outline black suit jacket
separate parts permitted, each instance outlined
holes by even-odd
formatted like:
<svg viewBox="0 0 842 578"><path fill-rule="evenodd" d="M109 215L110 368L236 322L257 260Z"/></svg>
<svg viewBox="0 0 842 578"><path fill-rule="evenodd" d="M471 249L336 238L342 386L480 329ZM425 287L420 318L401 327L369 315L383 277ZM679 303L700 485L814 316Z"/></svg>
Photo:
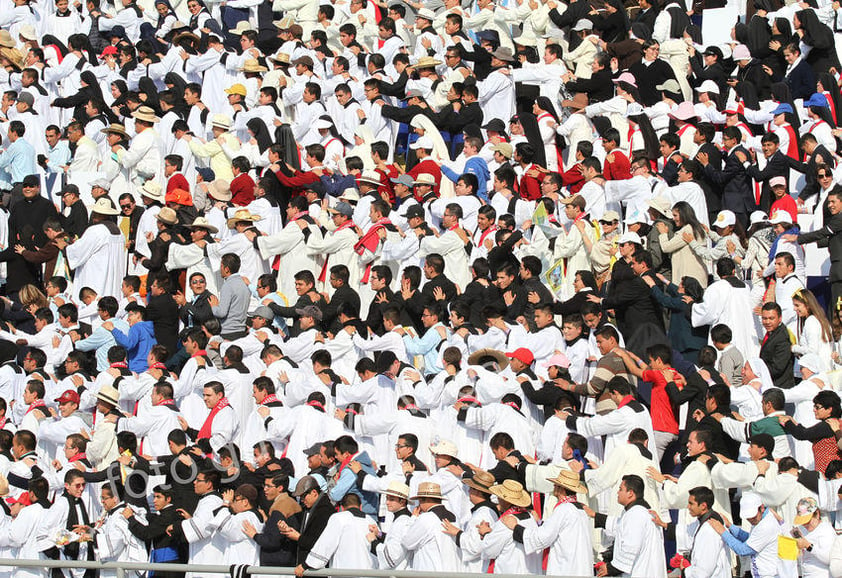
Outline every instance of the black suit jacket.
<svg viewBox="0 0 842 578"><path fill-rule="evenodd" d="M703 172L700 183L705 193L707 207L709 215L715 215L722 209L722 189L714 182L712 178ZM718 148L711 143L704 143L699 149L698 153L705 153L708 155L709 163L715 170L721 170L722 164L722 154Z"/></svg>
<svg viewBox="0 0 842 578"><path fill-rule="evenodd" d="M798 237L798 244L805 244L815 242L822 246L827 246L829 250L831 264L829 273L830 281L835 282L842 281L842 234L842 213L834 215L830 220L825 219L825 226L818 230L801 234Z"/></svg>
<svg viewBox="0 0 842 578"><path fill-rule="evenodd" d="M323 493L318 499L311 509L305 512L298 542L297 560L298 564L303 564L316 542L323 532L329 521L329 519L336 511L327 494Z"/></svg>
<svg viewBox="0 0 842 578"><path fill-rule="evenodd" d="M711 180L714 184L722 188L722 196L721 203L722 209L730 210L737 214L747 214L754 210L755 204L751 184L742 163L736 155L738 151L742 152L746 158L750 158L747 150L743 146L738 146L727 155L722 170L717 170L710 164L705 167L705 176Z"/></svg>
<svg viewBox="0 0 842 578"><path fill-rule="evenodd" d="M746 174L762 184L759 208L768 214L773 201L773 195L769 184L769 180L775 177L782 176L788 180L790 165L788 158L784 153L779 150L768 159L766 165L761 171L757 165L752 165L746 168Z"/></svg>
<svg viewBox="0 0 842 578"><path fill-rule="evenodd" d="M806 181L804 188L798 193L798 199L805 200L813 195L818 194L820 190L820 186L817 181L817 164L828 164L831 168L835 168L835 161L833 156L822 144L817 144L813 152L805 162L801 162L797 160L787 157L791 168L799 172L804 173Z"/></svg>
<svg viewBox="0 0 842 578"><path fill-rule="evenodd" d="M776 387L786 389L792 388L794 384L794 359L791 349L791 344L788 331L785 325L782 323L763 339L759 355L766 364Z"/></svg>
<svg viewBox="0 0 842 578"><path fill-rule="evenodd" d="M603 306L605 310L612 309L616 311L618 326L624 337L628 338L641 326L653 324L662 331L664 330L663 314L661 307L652 296L649 286L638 275L633 278L621 284L618 290L610 297L603 299ZM655 281L660 286L660 281Z"/></svg>
<svg viewBox="0 0 842 578"><path fill-rule="evenodd" d="M162 295L150 297L147 306L147 320L153 322L155 336L158 343L165 346L171 355L177 350L178 338L179 308L172 295L166 293Z"/></svg>
<svg viewBox="0 0 842 578"><path fill-rule="evenodd" d="M812 94L816 92L816 76L811 66L803 59L785 78L786 83L789 87L792 99L808 99Z"/></svg>

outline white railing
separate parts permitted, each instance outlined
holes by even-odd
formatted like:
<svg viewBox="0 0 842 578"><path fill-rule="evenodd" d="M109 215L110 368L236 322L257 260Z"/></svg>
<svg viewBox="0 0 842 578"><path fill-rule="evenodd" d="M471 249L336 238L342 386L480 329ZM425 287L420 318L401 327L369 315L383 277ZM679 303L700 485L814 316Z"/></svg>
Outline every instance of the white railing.
<svg viewBox="0 0 842 578"><path fill-rule="evenodd" d="M224 576L230 573L230 566L215 565L160 563L106 562L63 560L41 560L0 558L0 566L43 569L52 568L72 568L116 571L116 578L125 578L125 571L191 572L201 574L218 574ZM461 578L489 578L488 574L478 573L437 572L406 570L346 569L326 568L321 570L306 570L304 576L315 577L334 577L349 578L363 576L374 578L446 578L457 575ZM294 567L273 567L251 566L246 569L246 573L252 576L294 576ZM495 578L524 578L520 575L495 574ZM562 576L550 576L547 578L570 578Z"/></svg>

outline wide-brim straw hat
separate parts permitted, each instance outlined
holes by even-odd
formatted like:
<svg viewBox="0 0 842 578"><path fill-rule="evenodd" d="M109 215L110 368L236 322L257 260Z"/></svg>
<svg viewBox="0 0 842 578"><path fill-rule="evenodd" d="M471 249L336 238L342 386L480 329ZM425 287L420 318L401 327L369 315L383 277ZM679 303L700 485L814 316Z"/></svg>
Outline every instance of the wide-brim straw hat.
<svg viewBox="0 0 842 578"><path fill-rule="evenodd" d="M472 478L465 478L462 480L464 485L483 493L491 494L490 488L495 484L496 480L494 475L484 470L475 470Z"/></svg>
<svg viewBox="0 0 842 578"><path fill-rule="evenodd" d="M216 179L208 185L208 195L212 197L213 199L225 202L231 201L233 195L230 189L230 182L224 179Z"/></svg>
<svg viewBox="0 0 842 578"><path fill-rule="evenodd" d="M178 221L178 219L176 211L170 207L162 207L156 216L156 220L160 221L166 225L175 225Z"/></svg>
<svg viewBox="0 0 842 578"><path fill-rule="evenodd" d="M468 365L481 365L484 359L491 358L498 363L500 370L504 369L509 366L509 361L504 352L495 349L487 348L483 348L472 353L468 358Z"/></svg>
<svg viewBox="0 0 842 578"><path fill-rule="evenodd" d="M110 133L114 134L118 134L126 138L130 138L130 135L126 132L125 127L121 124L113 123L107 127L100 130L101 133L108 134Z"/></svg>
<svg viewBox="0 0 842 578"><path fill-rule="evenodd" d="M410 499L415 500L423 498L442 500L443 498L441 491L441 487L438 483L432 482L423 482L419 484L416 495L411 497Z"/></svg>
<svg viewBox="0 0 842 578"><path fill-rule="evenodd" d="M119 391L112 386L108 385L103 385L100 389L96 396L97 399L111 405L116 406L119 404L119 400L120 396Z"/></svg>
<svg viewBox="0 0 842 578"><path fill-rule="evenodd" d="M227 225L230 229L234 228L237 222L247 221L250 222L255 222L260 220L263 218L259 215L252 215L248 209L238 209L233 216L227 220Z"/></svg>
<svg viewBox="0 0 842 578"><path fill-rule="evenodd" d="M139 120L152 123L158 123L160 120L155 114L154 110L152 108L145 106L141 106L130 115L135 119Z"/></svg>
<svg viewBox="0 0 842 578"><path fill-rule="evenodd" d="M523 486L515 480L507 479L503 483L492 486L489 490L492 494L505 501L515 506L524 508L530 506L532 502L530 494L524 490Z"/></svg>
<svg viewBox="0 0 842 578"><path fill-rule="evenodd" d="M111 201L107 197L103 197L98 199L91 209L91 213L96 213L102 215L112 216L120 214L119 209L113 207Z"/></svg>
<svg viewBox="0 0 842 578"><path fill-rule="evenodd" d="M578 474L570 470L561 470L555 478L545 478L550 482L557 486L561 486L577 493L587 493L587 488L581 481Z"/></svg>
<svg viewBox="0 0 842 578"><path fill-rule="evenodd" d="M205 217L196 217L192 224L188 225L187 228L192 229L204 229L213 234L218 233L218 228L210 224Z"/></svg>
<svg viewBox="0 0 842 578"><path fill-rule="evenodd" d="M407 500L409 499L410 489L408 485L396 480L392 480L389 484L387 488L383 493L388 496L396 497L397 498Z"/></svg>

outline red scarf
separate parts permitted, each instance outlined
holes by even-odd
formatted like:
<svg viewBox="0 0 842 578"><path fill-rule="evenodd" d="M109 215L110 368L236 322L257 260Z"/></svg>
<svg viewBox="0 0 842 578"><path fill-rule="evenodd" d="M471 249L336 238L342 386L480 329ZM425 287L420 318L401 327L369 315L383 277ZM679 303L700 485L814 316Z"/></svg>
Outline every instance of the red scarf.
<svg viewBox="0 0 842 578"><path fill-rule="evenodd" d="M368 231L364 234L354 246L354 251L361 256L367 251L375 253L381 240L378 234L379 230L385 228L385 225L393 223L387 218L383 218L372 224ZM373 262L369 262L362 277L361 282L367 284L370 276L370 272Z"/></svg>
<svg viewBox="0 0 842 578"><path fill-rule="evenodd" d="M128 368L128 364L124 362L118 362L110 364L110 368L119 368L126 369Z"/></svg>
<svg viewBox="0 0 842 578"><path fill-rule="evenodd" d="M576 503L577 499L575 495L571 495L573 496L565 496L559 499L553 509L554 510L560 506L561 505L567 503Z"/></svg>
<svg viewBox="0 0 842 578"><path fill-rule="evenodd" d="M68 462L73 463L84 459L88 459L85 452L80 452L73 456L68 459Z"/></svg>
<svg viewBox="0 0 842 578"><path fill-rule="evenodd" d="M157 406L175 406L175 400L173 399L165 399L154 405Z"/></svg>
<svg viewBox="0 0 842 578"><path fill-rule="evenodd" d="M150 366L150 369L153 369L166 370L166 366L164 363L160 362L156 362Z"/></svg>
<svg viewBox="0 0 842 578"><path fill-rule="evenodd" d="M320 409L322 412L326 412L325 408L323 404L317 401L313 400L314 401L308 401L306 405Z"/></svg>
<svg viewBox="0 0 842 578"><path fill-rule="evenodd" d="M230 405L227 398L223 397L213 408L198 433L197 439L209 439L211 435L212 424L215 417L219 411Z"/></svg>
<svg viewBox="0 0 842 578"><path fill-rule="evenodd" d="M260 404L261 405L267 405L271 403L279 401L276 395L275 394L271 394L266 396Z"/></svg>
<svg viewBox="0 0 842 578"><path fill-rule="evenodd" d="M26 415L34 409L38 407L45 407L46 405L44 401L45 400L39 399L32 403L29 407L25 413L25 415Z"/></svg>
<svg viewBox="0 0 842 578"><path fill-rule="evenodd" d="M204 349L200 349L202 350L199 350L192 355L191 354L191 358L195 358L201 356L207 356L207 351Z"/></svg>
<svg viewBox="0 0 842 578"><path fill-rule="evenodd" d="M342 461L338 468L337 473L341 473L342 471L359 453L351 455L350 455Z"/></svg>
<svg viewBox="0 0 842 578"><path fill-rule="evenodd" d="M489 234L497 231L497 225L491 225L483 231L480 237L478 244L479 248L483 246L484 241Z"/></svg>
<svg viewBox="0 0 842 578"><path fill-rule="evenodd" d="M629 403L634 400L634 396L630 394L626 396L622 399L618 405L618 409L622 408L623 407Z"/></svg>

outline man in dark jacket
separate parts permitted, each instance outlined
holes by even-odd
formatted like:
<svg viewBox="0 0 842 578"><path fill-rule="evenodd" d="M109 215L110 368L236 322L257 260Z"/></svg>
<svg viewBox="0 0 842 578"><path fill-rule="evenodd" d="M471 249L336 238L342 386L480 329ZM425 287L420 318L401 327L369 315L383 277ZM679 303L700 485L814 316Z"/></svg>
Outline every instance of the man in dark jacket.
<svg viewBox="0 0 842 578"><path fill-rule="evenodd" d="M334 292L326 306L322 308L323 318L323 326L326 330L337 331L339 327L338 324L338 317L340 309L346 302L358 317L360 309L360 298L357 292L348 285L350 274L347 266L343 265L336 265L331 267L329 279Z"/></svg>
<svg viewBox="0 0 842 578"><path fill-rule="evenodd" d="M11 207L8 225L8 247L0 253L0 262L8 262L8 273L6 279L6 294L13 298L22 286L28 284L41 285L41 263L28 262L14 250L17 245L21 245L27 250L34 251L50 242L43 230L44 223L49 217L59 218L53 203L41 195L39 178L35 175L28 175L22 182L23 198Z"/></svg>
<svg viewBox="0 0 842 578"><path fill-rule="evenodd" d="M183 519L172 502L173 496L173 489L167 485L158 485L153 490L153 505L158 514L149 516L145 525L139 522L134 515L133 510L126 508L121 514L128 519L129 529L133 535L152 544L150 560L154 562L187 563L187 545L180 537L170 533L168 529L180 523ZM184 573L155 572L155 575L164 578L182 578Z"/></svg>
<svg viewBox="0 0 842 578"><path fill-rule="evenodd" d="M761 170L758 165L746 165L747 161L743 162L748 176L758 182L762 182L762 187L759 205L759 209L769 214L774 197L769 184L771 179L780 176L788 179L790 166L788 158L779 149L780 140L777 134L769 132L763 135L761 143L766 163L765 167Z"/></svg>
<svg viewBox="0 0 842 578"><path fill-rule="evenodd" d="M244 523L244 532L260 546L260 566L291 567L296 565L297 542L289 538L280 532L279 525L282 521L287 527L297 531L301 531L302 507L288 494L289 484L289 476L285 474L279 474L265 480L263 487L265 495L270 504L268 509L264 509L267 518L262 531L258 533L255 527L248 522Z"/></svg>
<svg viewBox="0 0 842 578"><path fill-rule="evenodd" d="M748 152L740 143L743 135L736 126L728 126L723 131L723 145L726 151L723 169L718 171L711 163L708 153L701 152L697 155L697 159L704 167L704 174L716 185L722 188L722 208L733 212L739 222L746 224L751 211L755 210L755 204L750 180L746 174L746 169L742 162L748 158Z"/></svg>
<svg viewBox="0 0 842 578"><path fill-rule="evenodd" d="M794 387L794 359L791 349L791 344L787 327L782 322L782 311L780 305L774 302L768 302L761 307L761 322L766 332L761 341L759 356L766 364L775 386L779 388L788 389Z"/></svg>
<svg viewBox="0 0 842 578"><path fill-rule="evenodd" d="M567 91L571 94L579 93L583 93L587 94L589 103L601 102L611 99L614 95L614 83L613 85L610 64L610 56L606 53L602 53L597 56L592 65L592 75L590 79L574 79L569 73L563 77ZM578 0L575 4L583 3L583 0Z"/></svg>
<svg viewBox="0 0 842 578"><path fill-rule="evenodd" d="M799 172L804 173L806 182L803 188L798 195L798 201L800 205L810 197L819 193L822 188L817 179L817 171L819 165L826 165L832 169L835 167L835 159L825 146L818 143L816 138L812 133L807 133L801 136L801 148L805 156L804 163L794 159L789 159L791 168Z"/></svg>
<svg viewBox="0 0 842 578"><path fill-rule="evenodd" d="M68 234L69 238L74 239L80 237L88 226L88 213L83 202L81 202L79 191L77 185L69 184L62 189L61 195L62 201L68 211L66 215L62 215L61 220L64 230Z"/></svg>
<svg viewBox="0 0 842 578"><path fill-rule="evenodd" d="M172 295L170 281L168 274L164 273L154 279L150 288L150 294L146 311L148 321L153 323L156 341L167 348L168 352L172 355L177 349L178 339L178 317L179 307Z"/></svg>
<svg viewBox="0 0 842 578"><path fill-rule="evenodd" d="M300 530L293 529L285 522L280 523L280 532L287 538L298 543L296 558L298 565L303 564L318 539L326 527L330 517L335 510L327 494L322 492L316 479L309 475L301 478L297 483L293 496L297 498L304 509Z"/></svg>

